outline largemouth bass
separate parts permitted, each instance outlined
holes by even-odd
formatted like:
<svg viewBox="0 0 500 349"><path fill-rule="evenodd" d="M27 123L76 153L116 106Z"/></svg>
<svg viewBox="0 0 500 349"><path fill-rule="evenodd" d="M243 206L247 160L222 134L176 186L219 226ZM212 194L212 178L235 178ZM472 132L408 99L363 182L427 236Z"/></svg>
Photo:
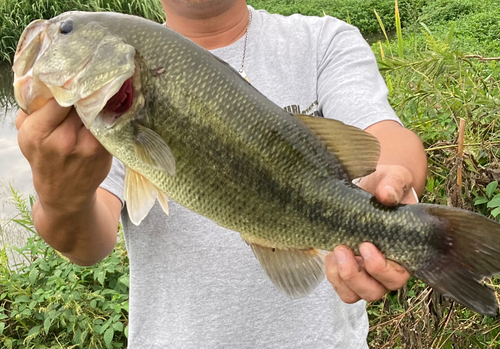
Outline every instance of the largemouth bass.
<svg viewBox="0 0 500 349"><path fill-rule="evenodd" d="M311 292L324 277L324 251L330 251L340 244L346 244L358 253L358 245L366 240L374 243L387 258L397 262L438 291L482 314L496 315L498 307L494 292L480 281L500 271L500 224L479 214L443 206L424 204L384 207L370 194L352 184L352 179L375 171L380 147L377 140L366 132L334 120L288 113L267 99L230 67L202 48L164 26L138 17L109 13L68 12L47 21L35 21L26 28L19 42L13 67L15 74L15 95L20 107L28 113L35 111L53 96L62 107L74 105L84 124L109 152L126 165L124 197L131 222L139 225L157 199L168 214L168 197L225 227L238 232L251 247L270 279L288 296L301 297Z"/></svg>

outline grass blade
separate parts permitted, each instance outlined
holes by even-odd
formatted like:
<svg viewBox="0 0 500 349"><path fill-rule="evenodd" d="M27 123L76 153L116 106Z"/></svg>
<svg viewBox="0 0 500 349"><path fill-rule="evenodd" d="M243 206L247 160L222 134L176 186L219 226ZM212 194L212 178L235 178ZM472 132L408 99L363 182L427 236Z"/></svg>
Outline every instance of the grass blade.
<svg viewBox="0 0 500 349"><path fill-rule="evenodd" d="M403 42L402 31L400 14L397 0L395 0L395 16L396 28L397 38L398 54L399 58L403 58L404 57L403 48Z"/></svg>

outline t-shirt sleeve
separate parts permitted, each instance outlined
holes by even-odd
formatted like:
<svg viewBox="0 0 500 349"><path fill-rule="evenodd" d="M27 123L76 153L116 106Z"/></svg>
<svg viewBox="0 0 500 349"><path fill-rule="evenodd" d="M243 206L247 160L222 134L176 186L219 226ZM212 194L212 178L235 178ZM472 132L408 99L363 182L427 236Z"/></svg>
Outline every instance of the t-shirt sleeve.
<svg viewBox="0 0 500 349"><path fill-rule="evenodd" d="M343 22L331 18L331 20L325 20L318 39L318 107L324 117L333 118L354 126L364 129L378 122L386 120L393 120L401 123L387 100L388 90L384 80L379 72L375 57L370 47L356 28Z"/></svg>
<svg viewBox="0 0 500 349"><path fill-rule="evenodd" d="M125 172L125 168L122 162L117 159L113 157L112 165L109 173L105 180L101 183L100 187L108 191L116 196L121 202L123 207L124 204L123 191Z"/></svg>

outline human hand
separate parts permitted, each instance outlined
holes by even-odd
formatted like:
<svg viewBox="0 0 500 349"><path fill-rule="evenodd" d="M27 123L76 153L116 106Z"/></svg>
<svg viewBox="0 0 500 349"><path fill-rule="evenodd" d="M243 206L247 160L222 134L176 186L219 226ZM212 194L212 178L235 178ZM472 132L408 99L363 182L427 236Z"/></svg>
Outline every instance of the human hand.
<svg viewBox="0 0 500 349"><path fill-rule="evenodd" d="M32 169L34 186L39 198L40 204L44 207L44 211L55 210L60 213L65 212L76 212L91 206L95 198L96 190L108 173L111 166L112 157L83 125L79 117L74 109L60 107L55 100L51 99L43 107L29 115L19 110L15 121L18 132L18 142L22 152L29 162Z"/></svg>
<svg viewBox="0 0 500 349"><path fill-rule="evenodd" d="M347 303L354 303L361 299L368 301L375 301L381 298L390 290L396 290L405 285L410 275L403 267L393 261L387 260L373 244L367 242L360 245L359 249L361 256L357 256L346 246L338 246L326 256L326 272L327 278L335 289L340 298ZM409 170L402 166L396 165L378 165L377 171L359 180L357 184L364 189L375 194L378 200L385 205L392 206L402 203L418 203L417 197L412 189L412 176Z"/></svg>
<svg viewBox="0 0 500 349"><path fill-rule="evenodd" d="M371 302L378 300L384 296L390 290L397 290L405 285L410 276L407 270L395 262L386 259L372 243L366 242L360 245L359 249L361 256L355 256L353 252L346 246L337 246L334 251L327 254L326 259L326 272L327 278L335 289L340 298L347 303L354 303L361 299Z"/></svg>
<svg viewBox="0 0 500 349"><path fill-rule="evenodd" d="M413 178L411 173L406 167L399 165L378 165L376 171L365 177L361 178L355 182L358 186L375 195L378 200L383 204L387 206L394 206L398 204L410 204L417 203L418 199L412 188Z"/></svg>

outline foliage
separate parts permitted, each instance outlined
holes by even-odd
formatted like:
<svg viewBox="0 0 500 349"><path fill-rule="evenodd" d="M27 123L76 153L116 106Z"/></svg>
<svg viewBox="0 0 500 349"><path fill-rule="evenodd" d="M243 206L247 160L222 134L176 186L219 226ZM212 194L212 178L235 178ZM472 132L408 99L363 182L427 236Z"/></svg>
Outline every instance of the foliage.
<svg viewBox="0 0 500 349"><path fill-rule="evenodd" d="M164 14L159 1L123 0L91 0L87 1L75 0L56 1L50 0L1 0L0 5L0 43L0 61L11 61L15 51L19 37L26 26L32 21L36 19L49 19L63 12L72 10L89 11L112 11L136 15L160 22L164 22Z"/></svg>
<svg viewBox="0 0 500 349"><path fill-rule="evenodd" d="M500 1L497 1L490 5L494 6L482 12L474 12L466 17L463 17L456 21L456 37L464 49L471 53L477 53L486 52L490 55L500 56L500 42L498 39L500 36L500 24L499 20L500 16Z"/></svg>
<svg viewBox="0 0 500 349"><path fill-rule="evenodd" d="M0 347L5 348L126 348L126 340L128 317L128 262L123 242L121 240L112 254L94 267L80 267L70 262L45 243L38 235L33 235L23 248L10 247L25 258L25 263L11 267L9 263L5 247L0 252ZM13 201L19 213L12 221L35 234L31 216L31 210L34 200L31 196L29 202L13 190Z"/></svg>
<svg viewBox="0 0 500 349"><path fill-rule="evenodd" d="M493 317L482 316L464 307L456 305L452 302L444 298L415 278L411 278L407 285L400 290L389 293L381 301L370 304L367 309L370 320L370 329L368 340L370 347L382 348L499 348L500 321ZM498 290L500 280L494 279L489 284Z"/></svg>
<svg viewBox="0 0 500 349"><path fill-rule="evenodd" d="M427 149L432 176L427 184L434 192L429 194L438 201L439 197L435 192L439 186L445 186L453 181L457 145L456 141L459 119L465 119L467 124L465 135L466 150L464 160L467 172L465 190L466 208L474 209L473 196L482 195L488 182L496 180L499 154L497 145L500 141L500 128L497 122L500 112L499 86L500 68L496 61L483 61L453 48L454 34L454 26L452 23L444 40L436 38L428 27L424 26L426 41L425 45L416 45L412 47L413 43L405 42L406 47L411 46L412 50L405 50L405 57L387 57L386 53L380 55L379 64L390 91L389 100L404 124L419 135ZM382 50L387 52L389 47L382 44ZM441 197L448 193L441 191Z"/></svg>
<svg viewBox="0 0 500 349"><path fill-rule="evenodd" d="M365 34L379 32L380 28L374 15L374 10L376 10L387 25L387 30L394 30L394 0L314 0L306 1L284 0L248 0L247 3L257 9L266 9L268 12L289 15L296 13L307 15L321 16L325 14L336 17L354 25L359 28L361 32ZM404 16L408 21L415 20L420 14L422 8L426 1L424 0L400 0L400 8Z"/></svg>
<svg viewBox="0 0 500 349"><path fill-rule="evenodd" d="M472 0L439 0L430 2L423 8L422 14L415 24L422 23L428 25L432 30L434 35L443 40L448 31L450 24L454 23L456 29L454 35L456 39L452 46L464 52L473 53L483 53L492 56L496 56L500 55L500 43L498 40L500 33L500 26L499 22L500 14L500 0L486 0L482 1ZM418 31L418 27L414 25L413 30Z"/></svg>
<svg viewBox="0 0 500 349"><path fill-rule="evenodd" d="M487 61L461 51L463 39L457 39L455 30L460 20L466 17L471 1L437 1L430 5L436 9L445 8L449 17L446 27L421 24L421 33L418 37L406 30L406 37L398 37L395 42L373 45L374 51L379 59L379 66L389 88L389 100L405 125L417 133L424 142L429 162L429 175L423 202L450 204L450 199L455 195L459 196L462 207L480 212L493 218L500 216L500 201L497 187L500 173L498 159L499 127L497 121L500 110L499 87L500 69L496 60ZM381 301L372 303L367 307L371 325L369 339L370 346L384 348L467 348L488 348L500 346L500 320L491 317L481 316L440 296L418 280L412 279L403 289L389 294ZM463 159L457 159L457 133L460 118L466 120L465 144ZM463 163L463 191L454 194L456 180L457 164ZM498 291L500 280L494 278L486 283ZM399 49L403 44L403 54Z"/></svg>
<svg viewBox="0 0 500 349"><path fill-rule="evenodd" d="M433 24L446 23L453 21L463 16L466 16L479 10L481 5L477 1L469 0L436 0L434 1L428 1L425 6L422 16L420 17L420 21Z"/></svg>
<svg viewBox="0 0 500 349"><path fill-rule="evenodd" d="M494 218L499 219L500 211L500 194L498 190L498 181L493 181L488 184L485 189L485 194L476 196L474 201L474 205L478 206L480 211L487 215L488 213Z"/></svg>
<svg viewBox="0 0 500 349"><path fill-rule="evenodd" d="M3 81L0 84L0 113L5 113L8 107L15 104L13 89L13 74L12 69L8 65L0 63L0 81ZM0 116L0 120L2 120L2 116Z"/></svg>
<svg viewBox="0 0 500 349"><path fill-rule="evenodd" d="M450 47L453 39L453 25L449 31L447 41L441 41L435 38L430 31L426 32L427 38L427 44L425 48L418 48L413 56L409 53L408 57L384 59L379 60L380 71L384 74L390 90L390 101L406 125L419 134L426 145L432 145L437 142L450 141L455 137L459 119L463 118L471 122L469 139L477 138L477 130L488 130L488 135L497 137L498 126L495 121L498 117L500 112L499 85L500 70L496 62L482 62ZM486 137L495 142L496 138Z"/></svg>

